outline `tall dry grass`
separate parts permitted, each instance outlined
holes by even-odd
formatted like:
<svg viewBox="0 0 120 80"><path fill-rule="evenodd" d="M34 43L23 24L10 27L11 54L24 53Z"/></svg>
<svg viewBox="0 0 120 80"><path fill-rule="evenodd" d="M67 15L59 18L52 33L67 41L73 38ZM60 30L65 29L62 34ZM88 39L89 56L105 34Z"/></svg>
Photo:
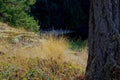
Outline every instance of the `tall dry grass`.
<svg viewBox="0 0 120 80"><path fill-rule="evenodd" d="M0 80L4 80L2 79L9 80L79 80L83 77L85 69L87 58L87 48L82 49L82 51L81 52L77 52L70 50L69 46L70 46L68 41L67 39L62 37L44 36L39 36L31 32L27 32L10 28L10 26L8 30L8 27L2 27L5 30L0 30L1 33L0 38Z"/></svg>

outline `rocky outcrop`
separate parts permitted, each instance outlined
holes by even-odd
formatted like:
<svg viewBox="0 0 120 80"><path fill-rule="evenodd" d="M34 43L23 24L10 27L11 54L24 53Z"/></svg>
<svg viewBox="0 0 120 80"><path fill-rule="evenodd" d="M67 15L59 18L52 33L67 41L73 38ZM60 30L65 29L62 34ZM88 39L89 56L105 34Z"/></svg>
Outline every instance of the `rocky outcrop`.
<svg viewBox="0 0 120 80"><path fill-rule="evenodd" d="M0 40L4 40L3 41L7 40L9 43L14 44L18 43L23 44L28 44L36 41L39 40L38 37L39 39L38 35L33 32L27 32L23 30L16 29L8 26L7 24L1 23L0 24Z"/></svg>

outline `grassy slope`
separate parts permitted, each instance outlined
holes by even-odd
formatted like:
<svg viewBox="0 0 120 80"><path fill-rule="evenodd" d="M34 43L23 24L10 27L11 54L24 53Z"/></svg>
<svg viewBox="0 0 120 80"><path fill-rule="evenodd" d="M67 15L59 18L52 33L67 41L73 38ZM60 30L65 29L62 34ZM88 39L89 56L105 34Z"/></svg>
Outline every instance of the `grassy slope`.
<svg viewBox="0 0 120 80"><path fill-rule="evenodd" d="M83 77L87 60L87 48L82 49L80 52L77 52L70 50L70 46L66 39L64 38L56 38L51 36L47 37L46 36L42 37L39 36L32 32L28 32L22 29L16 29L8 26L8 25L1 23L0 24L0 80L6 79L7 80L29 80L27 79L34 80L79 80Z"/></svg>

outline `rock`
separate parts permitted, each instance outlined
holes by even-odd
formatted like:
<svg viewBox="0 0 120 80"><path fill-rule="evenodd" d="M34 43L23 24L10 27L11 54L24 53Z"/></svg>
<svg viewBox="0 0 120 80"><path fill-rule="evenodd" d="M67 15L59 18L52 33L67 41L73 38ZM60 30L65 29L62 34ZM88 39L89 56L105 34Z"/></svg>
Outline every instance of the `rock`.
<svg viewBox="0 0 120 80"><path fill-rule="evenodd" d="M19 43L20 42L18 38L17 37L13 37L15 38L12 38L12 43Z"/></svg>

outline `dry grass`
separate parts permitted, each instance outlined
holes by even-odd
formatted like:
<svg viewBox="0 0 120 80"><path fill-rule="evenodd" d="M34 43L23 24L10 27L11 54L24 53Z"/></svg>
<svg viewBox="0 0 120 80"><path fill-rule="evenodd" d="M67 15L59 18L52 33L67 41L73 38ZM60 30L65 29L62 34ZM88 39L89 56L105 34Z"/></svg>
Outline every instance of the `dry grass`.
<svg viewBox="0 0 120 80"><path fill-rule="evenodd" d="M12 28L5 24L0 23L0 29L1 27L0 34L0 80L4 80L2 79L9 80L81 80L84 74L87 58L87 50L86 48L80 52L75 52L70 50L69 48L69 44L65 38L58 38L50 36L45 36L41 37L37 35L32 32L27 32L23 30L19 29L20 30Z"/></svg>

